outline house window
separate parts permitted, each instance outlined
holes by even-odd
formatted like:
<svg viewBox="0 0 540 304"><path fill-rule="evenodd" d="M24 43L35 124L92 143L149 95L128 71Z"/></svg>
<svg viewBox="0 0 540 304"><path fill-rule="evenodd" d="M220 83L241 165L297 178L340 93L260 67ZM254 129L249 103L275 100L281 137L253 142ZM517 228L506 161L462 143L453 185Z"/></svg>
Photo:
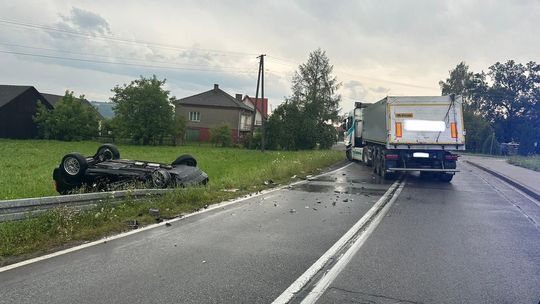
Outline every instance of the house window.
<svg viewBox="0 0 540 304"><path fill-rule="evenodd" d="M189 120L192 121L196 122L200 122L200 112L189 112Z"/></svg>

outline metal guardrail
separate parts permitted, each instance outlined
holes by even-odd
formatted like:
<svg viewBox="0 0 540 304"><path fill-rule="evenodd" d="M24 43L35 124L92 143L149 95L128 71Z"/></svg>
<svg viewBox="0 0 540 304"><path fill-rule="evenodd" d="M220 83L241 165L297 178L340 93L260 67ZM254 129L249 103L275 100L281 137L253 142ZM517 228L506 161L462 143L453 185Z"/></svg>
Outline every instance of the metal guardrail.
<svg viewBox="0 0 540 304"><path fill-rule="evenodd" d="M137 189L135 190L128 190L105 192L79 194L33 198L28 198L9 200L4 200L0 201L0 222L10 221L23 219L34 216L54 208L63 206L74 207L81 209L96 207L99 203L121 201L127 198L140 199L151 196L165 195L177 189Z"/></svg>

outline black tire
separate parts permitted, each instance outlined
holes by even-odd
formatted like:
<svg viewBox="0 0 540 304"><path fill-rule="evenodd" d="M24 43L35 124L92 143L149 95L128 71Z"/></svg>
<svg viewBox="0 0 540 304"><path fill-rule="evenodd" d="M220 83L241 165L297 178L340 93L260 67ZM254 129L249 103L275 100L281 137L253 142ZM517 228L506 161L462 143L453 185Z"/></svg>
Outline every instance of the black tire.
<svg viewBox="0 0 540 304"><path fill-rule="evenodd" d="M192 156L188 154L185 154L180 156L170 165L174 166L181 165L185 165L195 167L197 166L197 162L195 158Z"/></svg>
<svg viewBox="0 0 540 304"><path fill-rule="evenodd" d="M352 161L353 161L352 154L352 149L350 148L346 150L346 156L347 160Z"/></svg>
<svg viewBox="0 0 540 304"><path fill-rule="evenodd" d="M101 146L100 146L97 151L93 158L97 160L102 161L113 160L120 159L120 153L118 149L115 145L111 144L105 144Z"/></svg>
<svg viewBox="0 0 540 304"><path fill-rule="evenodd" d="M450 182L452 180L454 175L453 174L441 173L440 175L439 173L438 179L443 182Z"/></svg>
<svg viewBox="0 0 540 304"><path fill-rule="evenodd" d="M88 167L88 163L85 157L78 153L70 153L64 156L59 167L60 167L61 178L65 179L69 183L73 184L77 184L82 183L86 170Z"/></svg>
<svg viewBox="0 0 540 304"><path fill-rule="evenodd" d="M166 188L170 185L171 181L171 176L169 172L163 169L158 169L151 173L152 185L153 187L162 189Z"/></svg>
<svg viewBox="0 0 540 304"><path fill-rule="evenodd" d="M366 166L371 167L373 166L373 158L371 153L371 159L370 157L371 149L369 149L365 148L364 154L365 156L365 160Z"/></svg>

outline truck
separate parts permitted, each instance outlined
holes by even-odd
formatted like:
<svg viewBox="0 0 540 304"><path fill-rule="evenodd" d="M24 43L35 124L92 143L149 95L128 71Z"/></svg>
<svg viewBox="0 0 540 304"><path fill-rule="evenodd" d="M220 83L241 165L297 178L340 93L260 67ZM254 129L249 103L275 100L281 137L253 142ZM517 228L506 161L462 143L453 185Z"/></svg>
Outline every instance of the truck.
<svg viewBox="0 0 540 304"><path fill-rule="evenodd" d="M349 112L342 124L346 149L346 158L352 161L359 161L373 168L374 173L386 179L391 179L404 172L417 171L423 176L434 178L444 182L450 182L455 173L460 171L455 167L459 156L453 152L465 150L465 128L463 120L462 97L454 95L446 96L388 96L375 103L371 104L356 102L353 110Z"/></svg>

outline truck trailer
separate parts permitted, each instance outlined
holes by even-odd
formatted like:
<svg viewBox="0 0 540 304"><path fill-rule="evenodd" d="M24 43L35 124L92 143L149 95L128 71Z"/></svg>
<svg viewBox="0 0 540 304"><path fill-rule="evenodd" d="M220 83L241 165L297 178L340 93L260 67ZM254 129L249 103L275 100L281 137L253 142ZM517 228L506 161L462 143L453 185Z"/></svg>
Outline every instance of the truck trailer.
<svg viewBox="0 0 540 304"><path fill-rule="evenodd" d="M433 177L445 182L450 182L457 171L456 164L458 155L451 152L465 150L465 130L463 120L462 100L460 96L450 95L448 96L389 96L373 104L355 102L355 108L348 115L342 125L345 132L346 157L350 160L360 161L373 168L373 172L387 179L395 178L397 173L413 171L419 171L421 175Z"/></svg>

